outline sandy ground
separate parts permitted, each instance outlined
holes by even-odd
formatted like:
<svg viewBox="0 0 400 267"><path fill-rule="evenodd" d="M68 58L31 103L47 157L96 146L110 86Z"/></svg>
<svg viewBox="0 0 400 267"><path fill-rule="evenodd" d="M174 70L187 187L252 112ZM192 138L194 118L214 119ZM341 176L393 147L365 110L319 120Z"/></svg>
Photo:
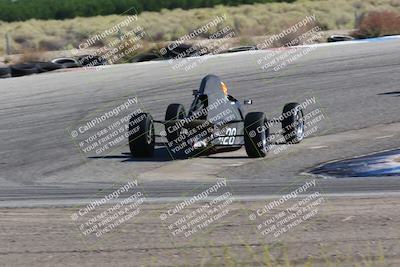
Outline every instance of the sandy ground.
<svg viewBox="0 0 400 267"><path fill-rule="evenodd" d="M271 234L263 236L257 227L267 218L271 218L294 204L299 203L299 199L289 201L271 211L267 217L259 216L253 221L248 218L270 201L242 202L236 201L224 207L226 215L210 223L188 237L172 232L175 228L169 226L179 218L171 216L163 222L159 216L174 207L176 203L162 204L143 204L138 206L140 213L121 224L111 231L98 238L81 233L79 226L81 222L72 220L70 216L83 207L55 208L0 208L0 261L2 266L236 266L306 266L376 266L400 266L400 205L399 197L393 196L358 197L332 197L321 195L323 201L314 207L316 212L314 216L292 227L277 237ZM206 203L201 204L197 203L179 212L178 216L187 215ZM102 212L107 207L101 207L95 211ZM293 209L292 214L297 212Z"/></svg>

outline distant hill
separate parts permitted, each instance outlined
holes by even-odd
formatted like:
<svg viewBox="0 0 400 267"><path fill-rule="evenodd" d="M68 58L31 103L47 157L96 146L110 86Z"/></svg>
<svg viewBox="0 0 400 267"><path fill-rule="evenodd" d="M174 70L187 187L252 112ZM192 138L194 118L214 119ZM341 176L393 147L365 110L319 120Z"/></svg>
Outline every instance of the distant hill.
<svg viewBox="0 0 400 267"><path fill-rule="evenodd" d="M279 2L293 2L296 0L0 0L0 20L9 22L16 21L23 21L34 18L43 20L54 19L58 20L77 17L88 17L100 15L122 14L123 13L130 14L139 13L145 11L159 11L162 9L173 9L177 8L188 9L203 7L211 7L217 5L228 5L232 6L244 4Z"/></svg>

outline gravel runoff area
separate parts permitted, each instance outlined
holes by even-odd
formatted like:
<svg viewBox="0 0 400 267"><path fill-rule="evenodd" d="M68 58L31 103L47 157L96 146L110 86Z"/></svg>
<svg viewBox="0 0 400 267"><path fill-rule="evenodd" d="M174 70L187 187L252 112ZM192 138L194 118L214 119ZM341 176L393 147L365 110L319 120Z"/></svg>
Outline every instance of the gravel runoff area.
<svg viewBox="0 0 400 267"><path fill-rule="evenodd" d="M140 213L113 230L97 239L92 239L82 234L77 224L70 217L80 207L26 208L0 208L1 221L0 260L3 266L183 266L189 265L198 266L275 266L291 263L284 266L304 266L307 262L314 266L359 266L399 266L400 262L400 212L399 197L395 195L352 197L329 196L320 193L324 200L316 207L316 212L313 217L296 225L276 238L270 234L263 236L258 229L258 221L250 221L249 216L265 205L265 201L244 202L236 201L226 207L227 211L226 215L186 238L170 231L168 223L160 219L160 215L176 204L143 204L140 208ZM286 209L292 200L270 212L270 217L279 214ZM181 216L187 214L200 207L198 203L181 212ZM292 210L293 215L297 210Z"/></svg>

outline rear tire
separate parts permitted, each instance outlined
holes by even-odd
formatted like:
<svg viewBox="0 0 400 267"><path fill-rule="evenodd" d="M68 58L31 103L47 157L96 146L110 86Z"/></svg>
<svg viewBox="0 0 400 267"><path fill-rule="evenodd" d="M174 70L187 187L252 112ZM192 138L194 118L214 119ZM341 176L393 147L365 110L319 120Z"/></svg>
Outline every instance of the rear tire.
<svg viewBox="0 0 400 267"><path fill-rule="evenodd" d="M129 123L129 146L131 154L135 157L149 157L153 156L154 152L155 143L154 124L153 119L151 115L147 113L141 113L135 116L132 116Z"/></svg>
<svg viewBox="0 0 400 267"><path fill-rule="evenodd" d="M174 122L178 120L183 119L186 117L186 113L183 105L179 104L170 104L167 109L165 117L165 127L166 135L168 142L174 141L175 140L179 137L180 133L180 131L179 130L175 130L171 132L167 130L172 127L177 126Z"/></svg>
<svg viewBox="0 0 400 267"><path fill-rule="evenodd" d="M296 103L289 103L284 106L283 114L287 114L291 113L290 115L283 119L282 124L283 133L286 143L292 144L296 144L301 142L304 138L304 114L300 104Z"/></svg>
<svg viewBox="0 0 400 267"><path fill-rule="evenodd" d="M269 128L267 126L267 119L265 114L261 112L251 112L246 115L244 123L244 139L245 147L247 155L251 158L258 158L265 157L268 151Z"/></svg>

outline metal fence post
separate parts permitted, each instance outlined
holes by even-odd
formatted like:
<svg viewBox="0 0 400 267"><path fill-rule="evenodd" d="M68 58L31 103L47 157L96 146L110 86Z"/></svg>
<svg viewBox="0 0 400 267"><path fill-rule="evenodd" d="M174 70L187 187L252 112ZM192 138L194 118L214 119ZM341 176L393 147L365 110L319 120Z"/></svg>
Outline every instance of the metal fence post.
<svg viewBox="0 0 400 267"><path fill-rule="evenodd" d="M6 53L7 55L11 55L11 52L10 39L9 33L6 33L5 35L6 49Z"/></svg>

